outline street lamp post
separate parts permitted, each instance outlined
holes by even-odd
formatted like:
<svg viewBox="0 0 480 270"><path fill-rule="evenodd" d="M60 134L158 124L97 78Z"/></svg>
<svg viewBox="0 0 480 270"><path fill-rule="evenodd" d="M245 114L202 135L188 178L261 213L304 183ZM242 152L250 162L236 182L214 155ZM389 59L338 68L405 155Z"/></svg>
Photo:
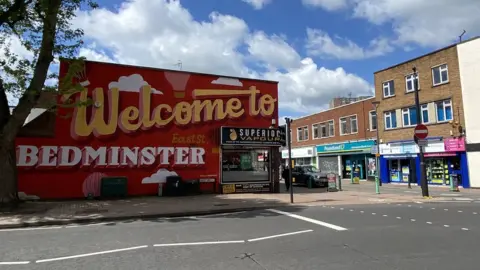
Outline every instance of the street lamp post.
<svg viewBox="0 0 480 270"><path fill-rule="evenodd" d="M376 169L375 182L376 194L380 194L380 186L381 184L379 175L380 173L379 154L380 153L379 148L380 144L379 137L378 115L378 107L380 103L380 101L374 101L371 103L375 106L376 122L376 150L375 164Z"/></svg>
<svg viewBox="0 0 480 270"><path fill-rule="evenodd" d="M424 157L424 153L423 146L419 145L418 144L418 139L414 136L415 139L419 148L420 170L420 180L422 191L422 196L425 197L429 197L428 184L426 178L426 174ZM416 115L417 125L423 124L422 123L422 119L419 98L418 79L418 75L416 67L412 68L414 78L413 76L415 97L415 101ZM409 185L410 183L410 178L409 180Z"/></svg>

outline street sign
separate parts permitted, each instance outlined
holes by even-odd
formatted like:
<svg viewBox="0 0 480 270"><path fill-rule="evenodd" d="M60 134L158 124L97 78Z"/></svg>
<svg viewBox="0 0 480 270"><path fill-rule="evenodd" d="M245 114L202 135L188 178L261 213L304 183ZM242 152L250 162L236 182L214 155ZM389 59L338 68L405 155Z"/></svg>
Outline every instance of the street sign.
<svg viewBox="0 0 480 270"><path fill-rule="evenodd" d="M418 140L417 141L417 145L420 146L424 146L422 147L428 146L428 140L420 139Z"/></svg>
<svg viewBox="0 0 480 270"><path fill-rule="evenodd" d="M376 150L378 149L377 146L378 145L373 145L371 148L371 154L377 154L378 151Z"/></svg>
<svg viewBox="0 0 480 270"><path fill-rule="evenodd" d="M419 124L415 127L414 132L414 136L419 139L423 139L427 138L428 134L428 130L427 126L426 126L422 124Z"/></svg>

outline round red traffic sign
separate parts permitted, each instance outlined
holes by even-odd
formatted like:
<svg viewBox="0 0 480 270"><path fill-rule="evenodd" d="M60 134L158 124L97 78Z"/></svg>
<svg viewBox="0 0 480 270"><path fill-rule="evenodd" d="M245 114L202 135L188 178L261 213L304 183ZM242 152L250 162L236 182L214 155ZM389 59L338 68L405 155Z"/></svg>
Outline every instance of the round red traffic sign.
<svg viewBox="0 0 480 270"><path fill-rule="evenodd" d="M422 124L419 124L415 127L414 132L414 136L419 139L425 139L428 135L428 130L427 126L426 126Z"/></svg>

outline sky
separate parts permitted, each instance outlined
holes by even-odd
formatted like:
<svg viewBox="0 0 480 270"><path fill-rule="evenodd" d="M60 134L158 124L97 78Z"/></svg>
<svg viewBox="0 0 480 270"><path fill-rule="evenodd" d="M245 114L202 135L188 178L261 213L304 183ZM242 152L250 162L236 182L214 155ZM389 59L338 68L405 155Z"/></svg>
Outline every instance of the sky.
<svg viewBox="0 0 480 270"><path fill-rule="evenodd" d="M374 95L373 78L374 72L458 41L458 36L466 29L465 38L480 35L480 0L179 0L97 0L101 8L91 11L80 11L73 25L85 31L84 45L79 54L90 60L113 62L170 69L178 68L175 64L181 61L183 70L272 80L279 81L279 108L281 117L297 117L318 112L328 107L328 101L337 96Z"/></svg>

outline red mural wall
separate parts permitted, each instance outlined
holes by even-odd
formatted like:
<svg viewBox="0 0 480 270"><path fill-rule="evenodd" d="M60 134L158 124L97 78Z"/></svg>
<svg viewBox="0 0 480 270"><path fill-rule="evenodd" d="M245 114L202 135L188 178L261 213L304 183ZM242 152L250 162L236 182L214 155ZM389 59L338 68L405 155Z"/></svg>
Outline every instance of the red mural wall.
<svg viewBox="0 0 480 270"><path fill-rule="evenodd" d="M17 138L17 165L19 169L19 191L43 199L66 198L82 198L90 194L99 195L101 178L105 176L127 176L129 195L151 195L156 194L158 183L164 182L168 175L179 175L185 179L214 178L218 184L220 173L219 148L220 126L254 127L269 127L274 119L278 119L278 94L277 83L247 79L226 78L217 76L86 61L84 70L77 78L86 91L62 99L72 98L78 101L92 99L93 105L59 109L55 124L55 136L50 138ZM60 63L60 75L65 74L68 68L66 61Z"/></svg>

